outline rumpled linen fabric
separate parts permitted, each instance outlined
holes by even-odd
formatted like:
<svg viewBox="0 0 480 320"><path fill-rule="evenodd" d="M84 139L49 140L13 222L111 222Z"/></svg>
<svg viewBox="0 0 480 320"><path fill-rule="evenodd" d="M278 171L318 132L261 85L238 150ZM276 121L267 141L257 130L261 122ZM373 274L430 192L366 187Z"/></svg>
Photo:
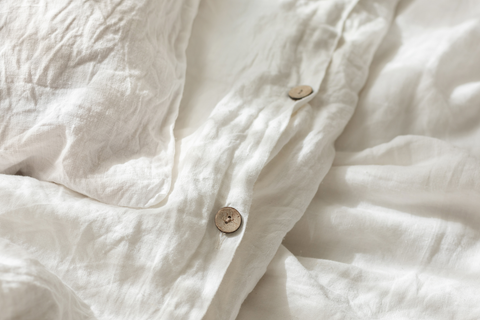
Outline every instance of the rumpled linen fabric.
<svg viewBox="0 0 480 320"><path fill-rule="evenodd" d="M181 39L186 40L191 32L186 53L188 63L184 86L166 97L173 103L182 97L178 112L171 104L149 110L140 96L131 97L129 89L104 80L100 85L103 95L68 87L74 81L91 81L67 73L52 79L67 86L58 91L66 95L79 94L69 102L88 101L87 106L108 106L105 117L118 117L132 120L130 112L152 115L131 129L147 131L146 139L164 131L166 139L144 141L121 130L98 131L91 139L105 143L101 151L109 153L115 171L123 165L152 159L108 144L118 138L127 145L132 137L136 144L152 144L149 155L164 161L163 172L172 172L167 195L162 196L164 188L156 186L146 191L141 177L131 170L121 180L98 176L102 183L111 183L122 192L93 184L100 196L94 196L63 181L51 179L32 173L45 164L35 158L49 152L51 140L43 141L41 136L33 135L35 143L27 170L20 167L3 168L0 180L0 300L4 302L0 319L235 319L244 299L264 273L285 235L303 215L334 158L334 143L352 115L372 57L389 25L397 1L363 0L308 1L233 0L204 0L197 7L186 1L179 12L197 15L193 27L184 29L190 22L181 20ZM142 18L159 12L158 20L179 11L171 10L150 12L147 5L141 13L133 9L119 12L126 5L167 3L117 1L101 2L69 0L68 4L80 6L68 20L69 6L62 7L51 17L46 14L45 19L57 23L56 31L78 33L78 37L102 43L102 35L83 34L88 26L75 22L75 16L91 18L83 9L98 6L106 25L118 14L119 24L133 15L135 23L146 23ZM25 84L27 90L15 93L9 89L18 85L6 70L1 78L8 112L2 115L2 135L16 135L9 125L16 106L12 99L33 99L38 81L49 77L38 65L27 65L29 73L42 75ZM2 11L11 12L23 7L36 18L13 21L6 16L2 21L2 30L7 32L21 20L33 26L42 24L37 15L52 6L46 2L7 2L2 2ZM213 216L223 206L235 207L243 216L243 226L233 235L222 234L214 227ZM113 76L138 75L123 83L127 87L143 81L150 86L148 95L161 93L163 80L153 81L146 76L157 69L141 72L121 63L119 69L112 70ZM301 84L311 85L315 93L304 99L295 102L286 95L291 88ZM20 56L23 50L9 54L2 50L4 70L18 55L19 69L34 58ZM175 119L175 151L170 170L172 126L154 116L167 111L166 119ZM41 102L38 94L38 108L50 108L49 117L61 119L62 113L51 100ZM77 60L78 67L101 69L109 60ZM85 157L103 164L97 153L89 153L90 139L83 140L87 154L75 153L75 160ZM67 57L36 57L43 63L60 63ZM156 59L136 47L140 65L145 67L142 53ZM147 170L148 179L158 179L156 172ZM67 121L65 127L86 133ZM0 155L6 162L12 154L3 151ZM178 82L182 77L182 63L179 59ZM118 197L111 201L102 198L110 193ZM2 47L16 47L13 39ZM140 204L128 201L152 199ZM122 125L112 120L113 127Z"/></svg>
<svg viewBox="0 0 480 320"><path fill-rule="evenodd" d="M328 0L74 1L6 1L0 2L0 151L0 319L283 319L480 319L480 212L480 3L464 0L389 0ZM243 215L243 226L233 235L221 234L212 220L219 207L233 206ZM289 99L286 92L299 84L310 85L315 93L299 102Z"/></svg>
<svg viewBox="0 0 480 320"><path fill-rule="evenodd" d="M336 155L333 163L305 214L288 234L262 278L243 304L238 319L244 320L293 319L480 319L480 106L480 3L476 1L442 1L414 0L400 2L393 22L372 62L367 82L361 93L354 115L335 144Z"/></svg>
<svg viewBox="0 0 480 320"><path fill-rule="evenodd" d="M63 185L70 189L106 203L130 207L147 207L160 203L169 193L175 153L173 130L185 82L186 57L185 52L199 0L127 0L123 1L35 0L6 0L0 2L0 116L0 173L20 174Z"/></svg>

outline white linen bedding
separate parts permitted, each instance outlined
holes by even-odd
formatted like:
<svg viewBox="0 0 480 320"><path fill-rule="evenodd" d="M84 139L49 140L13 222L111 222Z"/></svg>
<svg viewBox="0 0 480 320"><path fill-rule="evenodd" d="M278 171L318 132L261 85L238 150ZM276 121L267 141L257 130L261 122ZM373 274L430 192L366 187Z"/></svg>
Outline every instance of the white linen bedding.
<svg viewBox="0 0 480 320"><path fill-rule="evenodd" d="M0 69L0 173L21 174L56 183L103 202L127 207L149 207L162 201L170 191L175 150L173 130L184 86L186 63L185 51L199 0L150 0L94 1L61 0L49 1L24 0L5 0L0 2L0 55L2 63Z"/></svg>
<svg viewBox="0 0 480 320"><path fill-rule="evenodd" d="M305 215L288 234L264 276L242 306L239 319L480 319L480 158L480 3L476 1L439 1L415 0L400 2L395 19L372 63L369 77L353 117L335 144L336 158Z"/></svg>
<svg viewBox="0 0 480 320"><path fill-rule="evenodd" d="M178 83L179 114L174 123L158 125L176 140L174 158L160 156L172 176L165 195L161 188L143 197L145 190L136 184L138 177L130 172L114 184L128 197L129 204L105 200L100 185L98 197L10 165L0 173L0 319L339 319L476 319L480 317L478 263L480 259L480 168L479 153L480 114L480 3L473 1L402 0L396 10L397 1L373 0L229 0L200 0L199 7L188 1L189 18L195 17L189 40L191 19L180 21L186 46L178 52L188 58L184 87ZM244 216L241 228L232 235L220 234L212 220L219 207L233 206ZM312 86L314 94L295 102L286 93L299 83ZM17 84L4 73L0 79L0 91ZM108 1L101 5L119 9L134 2ZM47 3L23 1L32 10L41 10ZM18 4L5 0L2 11L18 10ZM2 113L3 131L12 120ZM4 65L13 58L0 49ZM25 149L33 154L43 147L34 143L34 149ZM9 20L4 18L0 24L9 31ZM158 199L139 204L131 199ZM115 113L116 102L105 104ZM172 18L173 11L159 12ZM10 40L1 49L16 43Z"/></svg>
<svg viewBox="0 0 480 320"><path fill-rule="evenodd" d="M347 103L332 105L324 109L312 109L308 102L316 96L331 58L342 38L342 31L346 23L356 25L357 19L349 14L357 8L357 1L347 0L310 2L239 0L224 5L222 1L201 4L203 9L211 5L217 9L207 21L215 25L210 31L212 43L196 53L201 57L215 49L216 58L206 71L207 88L218 100L195 99L190 102L210 115L198 121L194 132L183 139L178 135L172 190L162 203L146 209L133 209L100 202L53 183L22 176L3 175L0 181L0 235L6 240L23 248L47 270L60 278L63 286L72 288L77 305L88 305L94 317L101 319L200 319L209 309L215 312L214 316L223 319L235 317L242 300L261 276L285 234L303 214L333 158L333 142L352 114L356 95L345 88ZM227 206L235 207L243 216L243 228L231 235L224 235L214 226L213 217L218 209ZM51 294L42 296L53 314L61 314L70 307L64 300L58 301L54 297L68 289L50 285ZM309 84L315 92L304 100L294 101L288 97L288 91L298 84ZM364 13L374 19L392 12L394 2L369 1L376 10ZM23 317L31 311L20 300L6 306L6 317ZM233 282L236 292L215 297L223 278ZM10 287L25 287L16 269L10 268L4 272L15 276L7 278ZM232 259L239 250L240 244L256 256ZM363 36L369 38L387 29L389 23L383 23L380 29L372 29ZM191 97L195 87L186 88L186 97ZM183 112L179 121L195 114ZM74 309L69 316L75 318L81 310ZM236 32L235 42L230 43L231 35ZM245 18L235 18L243 11ZM272 32L283 36L271 37ZM132 188L131 193L143 191ZM366 74L367 68L363 68L360 73Z"/></svg>

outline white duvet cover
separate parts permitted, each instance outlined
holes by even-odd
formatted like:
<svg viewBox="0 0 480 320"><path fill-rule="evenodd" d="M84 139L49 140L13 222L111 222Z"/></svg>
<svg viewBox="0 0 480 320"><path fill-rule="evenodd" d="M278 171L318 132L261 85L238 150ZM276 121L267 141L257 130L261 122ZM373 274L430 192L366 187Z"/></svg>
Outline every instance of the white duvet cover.
<svg viewBox="0 0 480 320"><path fill-rule="evenodd" d="M265 274L243 305L238 319L459 319L480 319L480 113L480 1L441 1L415 0L399 2L396 17L377 52L370 68L368 81L362 91L354 115L335 144L336 154L334 162L304 216L288 234Z"/></svg>
<svg viewBox="0 0 480 320"><path fill-rule="evenodd" d="M173 10L157 10L169 18L175 12L189 12L193 21L170 19L182 29L187 58L185 82L179 78L176 96L167 98L178 102L178 116L172 125L162 122L157 131L143 131L154 135L162 130L166 137L175 137L175 149L165 138L148 141L153 149L144 149L150 156L125 162L126 154L106 146L112 161L123 165L145 162L151 165L156 154L171 177L156 185L138 183L139 177L132 170L119 180L98 176L114 189L95 186L99 197L61 181L34 174L36 156L59 146L52 140L17 140L34 146L21 151L34 154L0 174L0 319L476 319L480 317L480 4L476 1L383 0L292 1L201 0L198 8L192 1ZM0 43L2 66L0 73L2 141L15 136L10 127L16 112L13 96L22 101L21 93L7 91L19 83L7 70L16 54L21 68L32 59L21 55L22 50L8 50L18 44L15 39ZM242 227L230 236L216 230L213 218L219 207L234 206L244 218ZM1 12L31 12L31 25L44 25L36 12L44 12L50 5L41 1L1 2ZM117 100L105 103L116 118L122 107L134 112L149 112L142 104L122 104L130 91L113 86ZM299 84L312 85L313 95L296 102L288 98L287 91ZM120 15L118 10L135 2L115 1L101 3L101 10ZM75 14L59 9L59 20L81 33L82 27L75 27ZM0 164L13 160L11 154L21 149L0 144ZM39 103L30 109L51 108L50 117L55 120L55 104ZM2 19L0 32L7 32L12 24L6 15ZM128 73L157 90L156 85L136 72ZM141 20L138 10L122 14ZM172 150L171 159L153 150ZM69 84L69 75L59 76L59 84ZM158 118L145 119L154 129ZM101 69L105 61L95 61L93 65ZM96 2L84 2L82 6L100 5ZM97 141L113 141L99 135ZM168 103L159 112L173 106Z"/></svg>

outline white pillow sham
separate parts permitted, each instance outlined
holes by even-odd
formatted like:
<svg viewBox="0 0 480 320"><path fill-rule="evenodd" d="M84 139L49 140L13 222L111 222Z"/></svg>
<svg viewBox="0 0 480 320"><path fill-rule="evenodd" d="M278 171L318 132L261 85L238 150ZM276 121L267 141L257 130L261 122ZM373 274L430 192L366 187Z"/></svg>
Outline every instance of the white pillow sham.
<svg viewBox="0 0 480 320"><path fill-rule="evenodd" d="M161 201L170 190L174 152L173 128L183 88L186 63L185 52L198 0L144 0L98 1L62 0L57 1L5 0L0 3L0 124L0 173L29 175L38 179L57 183L106 203L134 207L148 207Z"/></svg>

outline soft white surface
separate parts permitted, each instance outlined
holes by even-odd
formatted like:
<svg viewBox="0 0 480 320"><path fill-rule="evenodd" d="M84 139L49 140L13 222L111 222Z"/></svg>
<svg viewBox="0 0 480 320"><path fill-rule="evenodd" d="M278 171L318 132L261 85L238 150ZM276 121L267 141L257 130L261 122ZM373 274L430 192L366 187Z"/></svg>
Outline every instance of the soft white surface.
<svg viewBox="0 0 480 320"><path fill-rule="evenodd" d="M478 319L480 240L480 164L478 156L480 78L478 54L480 5L476 1L418 0L401 1L394 24L389 28L396 1L374 0L275 1L267 0L202 0L189 44L185 92L175 125L175 158L161 166L171 175L167 198L148 209L127 208L101 202L57 184L25 176L0 174L0 311L0 319L240 319ZM138 24L147 23L128 7L151 2L73 2L49 16L50 2L25 3L25 11L19 9L23 2L1 1L2 11L24 14L45 10L45 25L58 21L66 26L82 25L81 13L69 11L76 6L99 8L105 23L118 16L119 26L133 16ZM14 100L31 99L36 94L40 111L49 95L30 90L33 82L10 81L15 64L5 63L2 70L2 88L21 90L2 93L6 117L2 123L17 121ZM225 236L212 223L217 209L230 205L240 210L245 222L237 233ZM138 176L131 172L116 184L131 201L148 198ZM37 20L13 19L14 14L2 16L0 32L36 32ZM36 79L66 85L85 80L83 71L55 78L48 70ZM310 84L315 91L313 96L296 103L286 96L289 89L298 84ZM42 157L43 143L64 146L35 134L21 143L36 142L27 151ZM165 152L173 150L170 125L148 118L155 130L166 129ZM45 63L44 58L2 53L5 62L16 58L33 71L30 61ZM13 165L7 173L35 174L28 168ZM197 6L179 7L173 3L178 12L194 15ZM4 43L5 48L22 44L32 51L29 40ZM188 21L179 21L186 38L190 31ZM78 101L100 97L83 92ZM129 92L123 90L119 99L105 104L112 107ZM27 127L12 128L4 125L0 134ZM115 191L98 185L99 194ZM8 162L10 154L2 151L0 160ZM103 83L100 90L119 90ZM29 116L19 103L19 116ZM116 111L103 116L126 116ZM70 51L67 45L54 52ZM83 18L95 22L93 14ZM27 158L38 166L38 158ZM58 57L57 64L70 58ZM145 10L145 15L161 13ZM147 179L158 179L150 172Z"/></svg>
<svg viewBox="0 0 480 320"><path fill-rule="evenodd" d="M349 40L367 39L374 45L389 25L384 17L392 13L394 1L368 1L372 7L357 7L357 0L317 1L216 0L202 2L193 37L188 56L198 58L189 67L189 76L177 128L176 154L170 193L161 203L146 209L120 207L97 201L56 184L24 176L0 175L0 237L21 247L48 272L58 277L62 285L52 292L56 294L72 289L73 306L88 306L97 319L201 319L206 313L206 318L234 319L244 298L262 275L286 233L303 214L333 160L333 143L353 113L358 91L367 73L368 63L363 63L373 55L375 46L365 51L349 73L355 77L355 85L351 88L339 81L334 95L319 97L325 107L312 107L309 103L317 94L333 56L343 55L340 48L354 46ZM214 213L223 206L234 206L243 216L243 228L231 235L220 234L213 222ZM316 93L301 101L293 101L287 95L290 88L300 84L310 84ZM12 312L30 312L20 297L11 306ZM75 308L58 301L72 318L80 314ZM364 22L378 19L383 21L373 28L363 29ZM342 36L346 24L355 36L350 39ZM355 10L369 17L365 20L350 14ZM346 68L346 64L335 62L335 69ZM133 187L128 192L144 192ZM132 174L131 182L139 178Z"/></svg>
<svg viewBox="0 0 480 320"><path fill-rule="evenodd" d="M40 319L63 319L67 320L80 319L91 319L93 315L89 307L79 299L71 289L67 286L56 276L50 272L34 258L22 248L13 244L6 240L0 238L0 319L7 319L35 320Z"/></svg>
<svg viewBox="0 0 480 320"><path fill-rule="evenodd" d="M306 213L287 236L264 276L242 306L239 319L480 319L480 169L479 151L480 113L480 3L476 1L441 1L415 0L400 2L395 20L373 60L368 81L362 93L354 115L335 145L336 155L334 162Z"/></svg>
<svg viewBox="0 0 480 320"><path fill-rule="evenodd" d="M173 128L184 86L186 63L185 51L199 0L132 0L116 1L38 0L5 0L0 3L0 173L28 175L44 181L51 181L106 203L132 207L146 207L159 203L169 193L174 157L174 143Z"/></svg>

